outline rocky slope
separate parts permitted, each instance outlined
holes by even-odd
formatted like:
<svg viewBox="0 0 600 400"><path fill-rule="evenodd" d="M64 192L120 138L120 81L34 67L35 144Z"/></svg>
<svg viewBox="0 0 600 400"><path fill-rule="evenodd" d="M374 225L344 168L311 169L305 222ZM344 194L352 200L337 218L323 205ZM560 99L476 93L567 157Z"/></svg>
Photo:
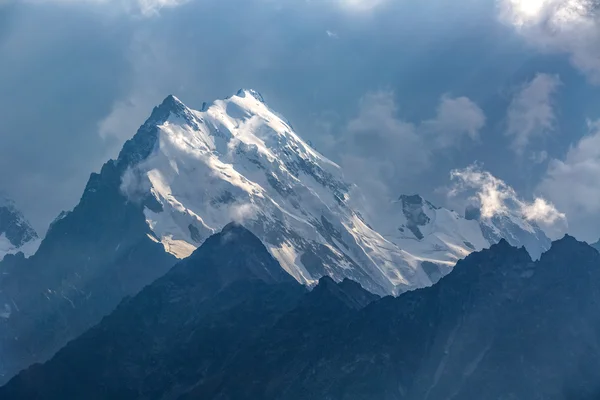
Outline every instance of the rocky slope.
<svg viewBox="0 0 600 400"><path fill-rule="evenodd" d="M157 107L131 140L127 141L117 159L108 161L98 173L92 174L79 203L72 211L61 214L51 226L38 251L30 258L10 254L0 264L0 355L0 383L34 362L45 361L70 340L75 338L113 310L124 297L133 295L162 275L179 259L187 257L208 238L233 220L240 221L264 243L270 253L289 274L301 283L313 286L323 276L330 276L339 283L348 277L377 295L398 294L408 290L431 285L451 270L456 261L497 241L499 236L486 236L479 221L469 220L452 211L436 207L417 195L405 196L374 212L357 186L347 181L339 167L306 144L294 131L288 122L267 106L259 94L251 90L241 90L235 95L202 107L199 111L191 109L170 95Z"/></svg>
<svg viewBox="0 0 600 400"><path fill-rule="evenodd" d="M251 90L241 90L235 96L206 105L199 111L191 110L173 96L168 96L145 125L156 129L138 131L130 146L144 149L138 160L123 176L121 190L134 202L145 201L144 213L150 230L166 251L180 258L187 256L211 234L219 230L233 219L241 221L260 238L286 271L301 283L312 285L325 274L339 281L345 278L353 279L372 292L380 294L397 294L410 289L428 286L450 271L456 261L499 240L506 232L513 244L539 249L538 243L521 234L526 223L505 228L505 221L490 221L488 232L477 221L470 221L451 211L436 207L417 195L401 197L386 209L373 210L358 187L345 179L340 168L313 149L294 132L290 124L267 106L260 94Z"/></svg>
<svg viewBox="0 0 600 400"><path fill-rule="evenodd" d="M188 258L182 261L163 277L142 290L137 296L123 301L115 311L98 325L68 345L46 364L33 366L0 390L0 398L59 399L96 399L175 398L188 391L198 382L219 371L233 353L246 346L260 333L274 324L275 320L298 304L307 290L285 272L257 238L244 228L230 223L223 231L208 238L201 247Z"/></svg>
<svg viewBox="0 0 600 400"><path fill-rule="evenodd" d="M436 400L449 399L596 399L600 391L600 313L600 255L595 249L568 236L552 244L552 248L535 262L525 250L512 247L504 240L486 250L469 255L435 286L381 299L368 295L355 283L322 278L310 293L281 273L278 264L251 233L234 224L208 240L193 255L135 297L122 303L112 315L59 352L50 362L30 368L0 390L1 399L205 399L233 400L308 399L350 400L385 399Z"/></svg>
<svg viewBox="0 0 600 400"><path fill-rule="evenodd" d="M339 399L474 399L597 399L600 394L600 345L600 314L596 311L600 303L600 257L594 249L568 236L554 243L538 262L533 262L527 252L512 247L504 240L490 249L469 256L435 286L376 301L358 312L332 317L317 330L305 329L319 323L312 315L319 309L316 305L294 324L288 324L285 316L254 345L235 357L214 383L201 384L181 399L304 399L308 398Z"/></svg>

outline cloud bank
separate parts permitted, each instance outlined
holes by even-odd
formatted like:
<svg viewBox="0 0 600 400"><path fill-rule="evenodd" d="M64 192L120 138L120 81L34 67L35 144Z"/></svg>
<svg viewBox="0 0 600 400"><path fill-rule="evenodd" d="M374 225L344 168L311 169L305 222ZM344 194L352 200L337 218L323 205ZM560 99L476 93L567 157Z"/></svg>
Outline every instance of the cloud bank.
<svg viewBox="0 0 600 400"><path fill-rule="evenodd" d="M516 30L527 42L545 52L562 53L569 55L572 64L583 72L595 84L600 84L600 48L598 44L600 40L600 23L598 15L599 4L597 0L499 0L498 4L501 21L513 26Z"/></svg>
<svg viewBox="0 0 600 400"><path fill-rule="evenodd" d="M341 160L340 164L349 176L373 196L385 202L398 197L398 183L407 178L420 179L423 172L431 168L435 157L441 153L454 151L467 143L478 139L480 130L484 127L486 119L482 110L472 101L465 97L441 96L433 118L418 122L410 122L402 118L394 97L394 93L390 91L370 92L361 99L358 114L350 120L343 135L330 139L329 152L336 153Z"/></svg>
<svg viewBox="0 0 600 400"><path fill-rule="evenodd" d="M555 159L550 161L546 175L536 189L549 198L568 214L571 226L577 229L582 239L590 241L598 241L600 220L600 121L589 121L589 133L571 147L563 160Z"/></svg>

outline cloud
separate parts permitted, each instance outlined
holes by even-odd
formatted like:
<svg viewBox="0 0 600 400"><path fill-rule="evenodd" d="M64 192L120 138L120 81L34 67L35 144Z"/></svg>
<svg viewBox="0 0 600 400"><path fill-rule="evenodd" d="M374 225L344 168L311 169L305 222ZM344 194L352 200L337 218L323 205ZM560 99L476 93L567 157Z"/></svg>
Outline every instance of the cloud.
<svg viewBox="0 0 600 400"><path fill-rule="evenodd" d="M552 102L552 98L561 83L560 78L556 75L552 75L539 73L529 82L523 85L513 98L508 109L506 135L513 138L512 144L512 148L518 155L522 155L524 151L534 138L543 136L554 130L556 118Z"/></svg>
<svg viewBox="0 0 600 400"><path fill-rule="evenodd" d="M196 0L187 2L141 2L130 0L22 0L0 11L0 183L15 199L42 232L60 211L76 205L91 171L96 171L138 127L167 94L174 93L191 107L232 94L242 86L259 89L270 105L292 122L296 131L336 161L346 160L345 166L366 178L368 170L383 174L379 178L364 181L395 196L406 191L425 193L445 179L448 170L478 157L488 159L487 149L504 153L492 135L478 139L477 148L470 143L477 137L478 113L466 112L475 118L457 125L461 129L449 129L454 112L445 112L451 104L461 105L456 93L493 107L499 82L504 82L510 65L522 63L521 54L507 60L504 36L496 40L494 25L480 22L495 19L495 10L486 2L473 2L466 9L440 0L429 2L392 1L351 3L338 0ZM371 109L365 101L357 111L358 99L375 88L390 87L397 92L390 103L379 99ZM383 133L375 123L366 123L364 118L383 116ZM495 109L486 109L490 127L496 126ZM329 147L321 142L324 130L331 132ZM340 40L331 40L325 31L339 33ZM355 123L350 133L350 122L362 118L364 123ZM137 18L154 15L160 9L160 18ZM452 92L444 102L439 94Z"/></svg>
<svg viewBox="0 0 600 400"><path fill-rule="evenodd" d="M529 158L533 163L537 164L541 164L547 160L548 159L548 155L547 151L543 150L538 152L533 152L531 153Z"/></svg>
<svg viewBox="0 0 600 400"><path fill-rule="evenodd" d="M259 213L259 211L256 205L249 203L243 203L245 204L236 205L232 206L230 210L230 220L239 224L243 224L247 222L255 219Z"/></svg>
<svg viewBox="0 0 600 400"><path fill-rule="evenodd" d="M451 178L453 185L448 192L448 197L454 197L465 193L470 194L470 201L476 201L480 208L482 218L488 218L504 215L516 215L538 224L551 237L558 237L566 231L567 219L565 214L561 212L550 202L541 197L535 197L533 201L523 200L512 187L502 180L494 176L489 172L482 169L479 165L474 164L462 169L451 170Z"/></svg>
<svg viewBox="0 0 600 400"><path fill-rule="evenodd" d="M343 8L350 11L356 12L360 12L371 11L384 4L388 0L338 0L339 5Z"/></svg>
<svg viewBox="0 0 600 400"><path fill-rule="evenodd" d="M572 64L588 76L591 82L600 85L600 49L598 45L600 38L600 24L597 13L599 5L597 0L498 0L500 15L501 20L515 28L518 33L524 37L527 42L545 52L560 53L568 54Z"/></svg>
<svg viewBox="0 0 600 400"><path fill-rule="evenodd" d="M329 140L329 151L339 155L341 165L347 174L365 190L382 201L397 197L398 183L408 180L419 178L420 174L430 168L436 154L460 147L464 142L477 139L481 128L485 125L485 117L483 111L473 102L465 97L441 96L434 118L415 123L404 120L400 114L392 91L379 91L366 94L360 101L358 115L348 122L345 133Z"/></svg>
<svg viewBox="0 0 600 400"><path fill-rule="evenodd" d="M472 101L466 97L453 98L447 95L442 95L435 119L422 122L420 129L426 137L425 139L432 139L435 143L435 148L442 149L457 146L464 138L475 140L479 138L479 132L485 125L486 119L482 110Z"/></svg>
<svg viewBox="0 0 600 400"><path fill-rule="evenodd" d="M7 14L0 13L0 104L0 187L11 195L39 233L43 234L50 223L61 210L72 208L77 203L91 172L97 170L107 160L108 142L99 137L96 124L109 110L114 98L122 95L121 83L128 72L128 65L122 61L121 44L117 39L128 40L118 20L107 21L95 13L82 13L74 7L60 7L53 5L16 4L7 20L2 18Z"/></svg>
<svg viewBox="0 0 600 400"><path fill-rule="evenodd" d="M589 133L570 148L563 160L554 159L549 162L548 169L545 176L537 187L538 191L549 198L569 215L570 226L578 236L586 240L597 240L600 233L600 121L589 122Z"/></svg>
<svg viewBox="0 0 600 400"><path fill-rule="evenodd" d="M135 3L140 11L142 15L156 15L161 9L175 7L184 4L190 0L137 0Z"/></svg>
<svg viewBox="0 0 600 400"><path fill-rule="evenodd" d="M104 5L108 6L114 11L124 12L147 17L158 15L161 9L179 6L188 2L190 0L23 0L24 2L37 3L52 3L73 4L80 5L85 3L95 5ZM6 0L0 0L0 6L2 5L2 1L8 1Z"/></svg>

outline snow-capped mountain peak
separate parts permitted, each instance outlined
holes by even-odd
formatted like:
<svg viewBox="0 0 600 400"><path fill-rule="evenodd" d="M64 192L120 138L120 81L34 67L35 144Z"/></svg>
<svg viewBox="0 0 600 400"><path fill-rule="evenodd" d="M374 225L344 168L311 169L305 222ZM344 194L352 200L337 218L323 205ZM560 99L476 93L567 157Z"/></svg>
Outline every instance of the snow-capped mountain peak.
<svg viewBox="0 0 600 400"><path fill-rule="evenodd" d="M344 178L340 167L316 151L297 135L286 120L270 108L259 93L250 89L241 89L235 95L203 105L199 111L189 108L174 96L169 96L157 107L135 136L125 144L117 162L123 167L121 190L131 201L142 202L152 240L161 243L166 251L180 258L187 257L208 237L221 229L232 220L241 221L260 238L285 269L300 282L312 285L324 274L340 280L346 277L359 282L370 291L380 294L398 293L408 289L430 285L448 272L458 259L490 245L477 221L470 221L449 210L436 207L418 195L404 196L373 214L374 207L367 207L359 188Z"/></svg>
<svg viewBox="0 0 600 400"><path fill-rule="evenodd" d="M40 244L40 240L36 232L24 216L18 209L13 201L5 195L0 195L0 261L6 254L14 254L21 252L26 256L30 256L36 251Z"/></svg>
<svg viewBox="0 0 600 400"><path fill-rule="evenodd" d="M517 247L525 247L528 251L533 259L539 259L542 253L550 249L551 245L551 241L540 227L533 221L529 221L520 213L508 208L502 213L496 214L492 216L483 216L480 208L476 205L468 205L465 211L465 218L479 222L483 235L490 244L498 243L501 239L505 239L510 245Z"/></svg>

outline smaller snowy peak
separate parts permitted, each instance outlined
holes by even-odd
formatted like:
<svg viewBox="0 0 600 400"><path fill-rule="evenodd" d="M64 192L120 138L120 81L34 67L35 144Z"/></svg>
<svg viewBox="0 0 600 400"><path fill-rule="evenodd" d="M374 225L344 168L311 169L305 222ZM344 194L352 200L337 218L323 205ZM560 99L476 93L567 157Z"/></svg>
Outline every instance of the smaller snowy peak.
<svg viewBox="0 0 600 400"><path fill-rule="evenodd" d="M170 119L179 117L191 124L194 119L192 111L185 106L178 98L172 95L168 95L162 102L162 103L154 108L150 116L139 129L133 138L127 141L120 152L116 162L117 166L122 170L136 165L147 158L151 154L158 142L159 131L159 127Z"/></svg>
<svg viewBox="0 0 600 400"><path fill-rule="evenodd" d="M257 91L252 89L246 89L242 88L241 90L240 88L236 94L237 97L244 98L247 96L251 96L262 103L265 103L263 96Z"/></svg>
<svg viewBox="0 0 600 400"><path fill-rule="evenodd" d="M415 194L416 195L401 195L399 201L402 205L402 210L406 220L405 227L410 230L419 241L425 237L418 227L427 225L431 220L424 210L424 206L431 211L439 208L426 201L419 195Z"/></svg>
<svg viewBox="0 0 600 400"><path fill-rule="evenodd" d="M180 114L185 112L186 106L176 97L172 95L168 95L159 106L155 107L148 121L148 122L153 123L162 123L168 119L171 114Z"/></svg>
<svg viewBox="0 0 600 400"><path fill-rule="evenodd" d="M36 251L39 246L40 242L39 236L23 215L18 209L13 201L4 195L0 195L0 259L9 254L14 254L21 252L26 256L30 256Z"/></svg>
<svg viewBox="0 0 600 400"><path fill-rule="evenodd" d="M465 210L465 219L470 220L477 221L481 228L484 238L491 244L498 243L501 239L505 239L510 245L517 247L525 247L533 259L539 259L540 255L551 248L551 241L540 227L533 221L528 220L517 212L513 212L509 207L504 213L487 217L483 216L479 206L475 204L469 204Z"/></svg>

